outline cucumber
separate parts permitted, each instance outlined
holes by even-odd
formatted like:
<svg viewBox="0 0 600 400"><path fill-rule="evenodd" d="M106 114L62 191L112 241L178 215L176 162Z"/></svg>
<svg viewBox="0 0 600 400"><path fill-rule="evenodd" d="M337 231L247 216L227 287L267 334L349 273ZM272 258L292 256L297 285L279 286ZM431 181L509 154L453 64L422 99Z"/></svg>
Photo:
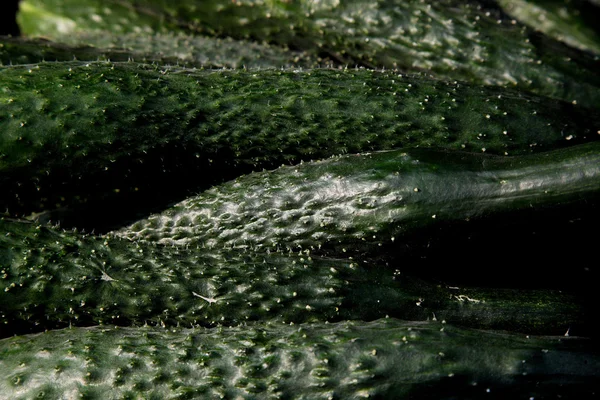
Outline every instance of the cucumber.
<svg viewBox="0 0 600 400"><path fill-rule="evenodd" d="M164 246L146 242L133 243L113 237L88 235L3 218L0 222L0 337L70 326L113 325L202 326L207 327L219 325L233 326L253 321L295 323L353 320L372 320L386 316L422 321L435 318L455 324L483 328L510 330L532 334L562 334L568 330L575 335L590 334L585 300L581 296L557 290L520 290L467 287L451 287L401 274L401 263L397 269L345 259L311 257L305 254L259 253L228 251L224 252Z"/></svg>
<svg viewBox="0 0 600 400"><path fill-rule="evenodd" d="M497 0L501 7L510 15L529 26L571 46L595 53L600 55L600 30L597 22L600 15L600 6L589 0L572 0L566 1L562 0Z"/></svg>
<svg viewBox="0 0 600 400"><path fill-rule="evenodd" d="M123 0L113 1L85 0L25 0L18 17L24 34L46 36L57 40L81 31L136 32L158 32L181 31L189 33L249 40L286 46L335 60L342 66L362 65L371 68L398 68L405 71L428 71L445 80L459 80L482 84L507 85L591 107L600 107L600 60L596 57L570 48L539 34L508 17L494 7L482 6L479 2L459 0L425 1L419 0L356 0L340 2L287 1L229 0L196 1L192 0Z"/></svg>
<svg viewBox="0 0 600 400"><path fill-rule="evenodd" d="M166 210L117 231L116 235L134 240L143 239L165 244L183 246L198 246L209 249L233 248L260 251L279 249L285 251L307 250L312 254L334 257L355 257L359 260L367 258L389 260L402 255L405 241L409 241L420 231L437 225L482 220L493 216L509 220L535 209L559 209L571 203L597 202L600 191L600 142L595 142L531 155L508 157L430 149L407 149L359 155L350 155L244 176L191 197Z"/></svg>
<svg viewBox="0 0 600 400"><path fill-rule="evenodd" d="M118 62L133 60L140 62L203 68L309 68L319 66L319 60L312 60L306 53L282 49L277 47L259 44L253 42L170 34L147 35L134 33L120 36L115 36L107 32L103 32L96 34L82 34L65 37L58 43L42 39L32 39L5 37L0 37L0 65L31 64L47 61L97 61L101 60ZM321 60L325 66L326 61Z"/></svg>
<svg viewBox="0 0 600 400"><path fill-rule="evenodd" d="M176 27L165 25L165 20L158 15L148 16L141 14L131 7L122 4L101 2L93 3L66 3L60 0L54 1L34 2L20 1L17 16L17 22L23 36L41 36L53 39L70 35L75 33L93 30L111 32L118 35L131 32L143 34L149 34L159 31L163 32Z"/></svg>
<svg viewBox="0 0 600 400"><path fill-rule="evenodd" d="M312 68L331 65L332 61L310 56L307 52L295 51L287 48L244 40L234 40L230 38L218 38L188 35L183 33L157 33L153 34L133 33L115 35L108 32L96 32L92 31L66 37L61 37L61 42L75 46L83 43L102 48L122 48L131 52L144 54L146 58L154 54L171 63L190 67L213 68ZM152 60L166 64L164 60Z"/></svg>
<svg viewBox="0 0 600 400"><path fill-rule="evenodd" d="M132 57L129 53L122 51L102 51L89 46L70 47L63 44L58 44L42 39L33 39L29 40L21 38L5 37L0 37L0 66L18 64L32 64L44 61L71 61L76 59L91 60L102 60L127 61Z"/></svg>
<svg viewBox="0 0 600 400"><path fill-rule="evenodd" d="M14 217L46 212L49 220L102 233L135 219L209 186L254 170L341 154L405 147L434 147L510 155L530 153L600 139L600 112L575 105L504 89L440 81L388 71L314 69L310 70L215 71L160 67L137 63L67 62L1 68L0 119L0 189L13 195L0 198L0 207Z"/></svg>
<svg viewBox="0 0 600 400"><path fill-rule="evenodd" d="M37 398L54 399L70 398L105 399L139 398L154 399L236 398L253 399L407 398L414 399L529 399L533 398L590 399L596 397L600 366L600 356L586 340L576 338L523 336L459 328L437 322L408 322L386 319L372 322L346 322L335 324L312 324L297 326L266 324L208 330L100 327L67 329L0 340L0 389L5 397L16 400Z"/></svg>

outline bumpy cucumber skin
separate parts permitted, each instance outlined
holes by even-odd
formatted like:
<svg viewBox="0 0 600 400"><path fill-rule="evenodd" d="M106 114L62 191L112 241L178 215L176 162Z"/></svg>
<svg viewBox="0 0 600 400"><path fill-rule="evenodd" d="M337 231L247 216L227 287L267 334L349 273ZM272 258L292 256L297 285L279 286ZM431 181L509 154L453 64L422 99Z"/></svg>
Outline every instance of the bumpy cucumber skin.
<svg viewBox="0 0 600 400"><path fill-rule="evenodd" d="M65 37L61 37L60 41L71 45L86 44L102 48L121 48L134 53L140 54L154 62L168 63L203 68L312 68L330 65L331 61L325 60L312 56L305 52L291 50L287 48L243 40L234 40L230 38L220 38L196 36L173 32L149 34L129 33L116 36L103 32L91 31ZM150 55L155 55L154 60Z"/></svg>
<svg viewBox="0 0 600 400"><path fill-rule="evenodd" d="M596 352L588 351L589 342L574 338L517 336L490 332L461 329L435 322L405 322L390 319L371 322L347 322L335 324L310 324L299 326L261 324L235 328L206 330L102 327L68 329L0 340L0 390L11 399L83 397L90 399L144 398L151 399L232 398L262 399L354 399L365 398L455 399L504 398L525 399L554 397L578 399L592 398L596 392L600 357Z"/></svg>
<svg viewBox="0 0 600 400"><path fill-rule="evenodd" d="M156 14L147 16L138 12L130 6L116 3L98 2L94 3L72 2L66 2L62 0L54 1L35 2L21 1L17 15L17 21L21 30L21 34L25 36L41 36L53 39L82 31L101 30L115 34L122 34L132 32L150 34L157 31L162 31L175 26L167 24L161 16Z"/></svg>
<svg viewBox="0 0 600 400"><path fill-rule="evenodd" d="M166 210L118 231L118 235L132 239L144 239L170 244L223 248L305 250L329 256L380 257L389 258L395 246L401 247L403 241L416 231L428 226L445 222L471 220L502 214L506 215L533 208L551 207L597 197L600 186L600 143L596 142L528 156L504 157L426 149L410 149L340 157L296 166L287 166L271 172L255 173L207 190Z"/></svg>
<svg viewBox="0 0 600 400"><path fill-rule="evenodd" d="M80 61L112 61L116 62L131 61L202 68L309 68L319 66L319 61L311 58L304 53L251 42L228 39L193 37L181 34L156 34L152 35L133 33L115 36L107 32L69 35L59 43L41 39L31 39L7 37L0 37L0 65L33 64L41 62L82 60ZM328 65L325 61L321 65Z"/></svg>
<svg viewBox="0 0 600 400"><path fill-rule="evenodd" d="M0 65L33 64L45 61L72 61L76 59L98 61L98 60L127 61L131 58L129 53L122 51L104 51L96 49L90 46L71 47L63 44L59 44L41 39L28 39L9 37L0 37Z"/></svg>
<svg viewBox="0 0 600 400"><path fill-rule="evenodd" d="M231 252L184 251L180 249L108 238L65 232L18 221L5 220L3 224L2 255L2 335L75 325L89 326L98 324L139 325L198 326L235 325L254 320L277 320L300 323L312 320L321 321L333 317L347 294L352 294L352 284L345 286L343 279L329 269L336 267L343 275L351 261L324 261L313 264L307 257L265 256ZM375 284L361 278L363 284L371 286ZM368 313L357 316L369 317Z"/></svg>
<svg viewBox="0 0 600 400"><path fill-rule="evenodd" d="M71 62L0 68L3 91L0 95L0 188L15 195L2 197L0 207L18 216L66 207L93 205L84 212L74 211L71 215L99 216L98 220L87 224L78 221L70 225L100 230L103 220L125 220L125 212L143 211L180 199L191 192L253 170L340 154L405 147L437 147L498 154L522 154L599 139L600 116L596 112L574 105L498 88L449 83L390 72L321 69L306 71L198 71L133 63ZM68 227L66 220L52 219Z"/></svg>
<svg viewBox="0 0 600 400"><path fill-rule="evenodd" d="M553 0L498 0L499 5L510 15L525 24L571 46L600 55L600 29L598 29L598 19L600 15L599 5L587 0L573 0L569 1Z"/></svg>
<svg viewBox="0 0 600 400"><path fill-rule="evenodd" d="M50 24L52 28L45 28L43 24L22 24L23 31L32 35L46 35L56 39L81 29L114 31L133 30L160 32L175 30L266 42L318 53L338 61L340 65L360 65L378 68L399 68L407 71L426 70L441 78L497 85L508 85L591 107L600 106L600 61L588 54L570 49L560 43L538 34L497 10L472 1L443 0L433 2L411 1L361 0L338 2L239 0L192 1L188 0L114 1L107 7L106 1L88 0L84 5L74 0L26 0L21 19L28 19L29 8L49 10L35 15L36 19L55 13L68 19L70 24ZM123 9L135 14L131 24L123 24L121 14ZM68 26L67 32L55 34L56 26Z"/></svg>
<svg viewBox="0 0 600 400"><path fill-rule="evenodd" d="M134 243L116 238L80 234L18 221L0 220L0 337L68 326L113 325L202 326L237 325L253 321L278 321L282 323L295 323L349 320L372 320L387 316L420 321L435 318L459 325L516 331L532 334L561 334L570 328L573 334L583 335L589 332L582 301L577 296L555 290L519 290L449 287L406 276L397 269L345 259L328 259L299 254L256 254L232 251L220 252L192 248L184 249L145 242Z"/></svg>

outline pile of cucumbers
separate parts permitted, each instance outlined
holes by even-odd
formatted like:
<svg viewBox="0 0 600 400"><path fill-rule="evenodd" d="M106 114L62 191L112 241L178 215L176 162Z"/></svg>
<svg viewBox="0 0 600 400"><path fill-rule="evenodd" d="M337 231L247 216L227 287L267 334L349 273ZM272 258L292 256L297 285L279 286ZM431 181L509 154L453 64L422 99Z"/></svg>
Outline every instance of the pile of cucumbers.
<svg viewBox="0 0 600 400"><path fill-rule="evenodd" d="M22 36L0 38L0 399L588 399L600 397L600 351L596 329L598 269L594 262L600 211L600 30L598 1L474 0L21 0L17 18Z"/></svg>

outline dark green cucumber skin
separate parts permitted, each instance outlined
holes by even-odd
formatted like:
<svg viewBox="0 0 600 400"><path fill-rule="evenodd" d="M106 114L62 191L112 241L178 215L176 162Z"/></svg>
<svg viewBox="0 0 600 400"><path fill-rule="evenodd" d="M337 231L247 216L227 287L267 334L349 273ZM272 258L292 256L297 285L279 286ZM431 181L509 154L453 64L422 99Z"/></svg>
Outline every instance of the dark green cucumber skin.
<svg viewBox="0 0 600 400"><path fill-rule="evenodd" d="M169 68L135 63L69 62L0 68L0 79L3 89L0 99L0 189L13 195L1 197L0 207L15 217L65 208L68 215L50 214L50 219L63 225L105 231L127 218L136 219L144 213L181 199L190 193L250 171L340 154L406 147L434 147L510 155L529 153L599 139L600 113L579 106L504 89L446 82L388 72L321 69L306 71L216 71Z"/></svg>
<svg viewBox="0 0 600 400"><path fill-rule="evenodd" d="M121 36L115 36L108 32L73 35L62 39L60 43L46 40L9 37L0 37L0 65L33 64L41 62L68 61L78 60L85 61L111 61L116 62L133 61L166 65L176 65L194 68L307 68L320 66L319 60L310 58L304 53L246 41L236 41L229 39L194 37L181 34L159 34L149 35L132 33ZM320 65L328 65L325 61Z"/></svg>
<svg viewBox="0 0 600 400"><path fill-rule="evenodd" d="M266 324L208 330L100 327L67 329L0 340L0 389L5 397L16 400L36 398L55 399L79 396L88 399L111 399L134 398L157 399L235 398L254 399L355 399L365 398L428 399L529 399L533 398L590 399L596 395L600 357L587 340L561 337L529 337L459 328L437 322L402 322L391 318L372 322L346 322L334 324L308 324L301 326Z"/></svg>
<svg viewBox="0 0 600 400"><path fill-rule="evenodd" d="M568 330L575 335L590 334L584 300L581 296L557 290L521 290L467 287L450 287L401 274L401 263L397 269L345 259L312 258L305 254L206 251L192 247L186 249L143 242L134 243L116 238L79 234L25 222L3 219L0 224L0 337L71 326L112 325L143 325L195 327L233 326L254 321L276 321L282 323L296 323L350 320L372 320L388 316L411 320L435 319L453 324L482 328L510 330L531 334L562 334Z"/></svg>
<svg viewBox="0 0 600 400"><path fill-rule="evenodd" d="M209 249L236 248L265 251L269 249L302 250L325 256L390 259L417 231L440 224L480 220L500 216L511 220L510 215L531 209L558 208L573 203L597 201L600 189L600 143L595 142L533 155L506 157L428 149L406 149L359 155L350 155L244 176L191 197L160 213L117 231L118 236L185 246L201 246Z"/></svg>
<svg viewBox="0 0 600 400"><path fill-rule="evenodd" d="M43 39L26 39L18 37L4 37L0 36L0 65L3 66L23 64L33 64L41 62L49 62L83 60L96 61L102 60L106 61L110 60L115 61L127 61L134 58L131 53L121 50L104 50L85 45L71 46L60 43L56 43Z"/></svg>
<svg viewBox="0 0 600 400"><path fill-rule="evenodd" d="M477 1L451 0L428 2L417 0L376 1L360 0L337 2L288 1L228 0L197 1L189 0L151 0L147 1L125 0L106 1L88 0L84 2L72 0L26 0L27 8L21 14L21 27L27 35L48 35L56 39L81 30L101 30L119 32L135 30L147 32L180 31L267 42L325 55L343 65L360 65L372 68L398 68L405 71L425 70L447 80L462 80L484 84L507 85L591 107L600 106L600 60L592 55L573 49L535 32L501 12L497 7L483 6ZM56 14L65 17L72 26L64 33L57 32L52 20ZM127 14L131 23L123 24L123 14ZM49 25L43 24L49 15ZM33 13L31 22L25 21ZM103 10L112 10L110 15ZM101 16L94 20L90 16Z"/></svg>
<svg viewBox="0 0 600 400"><path fill-rule="evenodd" d="M525 24L571 46L600 55L600 29L597 22L600 15L600 5L588 0L574 0L570 1L550 0L498 0L499 4L505 12Z"/></svg>

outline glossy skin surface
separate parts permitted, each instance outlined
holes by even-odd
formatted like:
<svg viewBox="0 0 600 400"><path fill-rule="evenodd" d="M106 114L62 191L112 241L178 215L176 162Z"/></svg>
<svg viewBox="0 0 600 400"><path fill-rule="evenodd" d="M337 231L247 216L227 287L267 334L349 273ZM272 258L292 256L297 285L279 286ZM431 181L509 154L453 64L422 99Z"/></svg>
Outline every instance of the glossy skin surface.
<svg viewBox="0 0 600 400"><path fill-rule="evenodd" d="M581 300L575 295L555 290L520 290L468 287L448 287L401 274L402 263L395 268L376 263L365 263L347 258L326 258L273 250L266 254L243 250L210 250L193 246L182 248L141 241L137 242L112 237L89 235L5 219L0 221L0 239L0 301L2 305L0 317L0 337L72 326L111 325L138 325L197 327L232 326L253 322L276 322L281 324L351 320L371 320L386 317L423 321L434 317L452 324L494 329L514 330L528 334L561 334L570 327L579 334L589 331Z"/></svg>
<svg viewBox="0 0 600 400"><path fill-rule="evenodd" d="M296 166L282 167L276 171L252 174L213 188L117 232L117 236L155 241L160 243L211 248L237 248L265 251L269 249L297 250L306 249L312 253L333 256L377 257L383 245L388 246L381 257L385 258L396 239L400 242L418 229L448 221L474 220L489 215L516 212L523 209L566 204L597 194L600 186L600 158L598 142L527 156L507 157L426 149L407 149L358 155L350 155Z"/></svg>

